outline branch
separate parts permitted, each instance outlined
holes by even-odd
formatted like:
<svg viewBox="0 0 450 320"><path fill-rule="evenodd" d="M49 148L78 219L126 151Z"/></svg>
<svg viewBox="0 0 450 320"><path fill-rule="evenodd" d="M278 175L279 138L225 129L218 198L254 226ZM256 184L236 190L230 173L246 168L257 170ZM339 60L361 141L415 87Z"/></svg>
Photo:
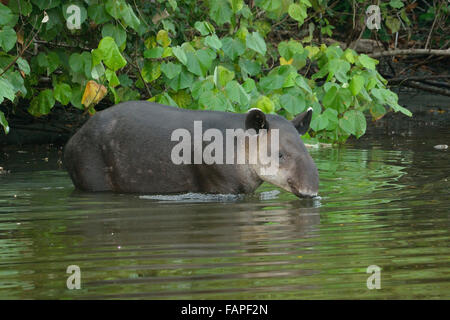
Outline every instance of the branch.
<svg viewBox="0 0 450 320"><path fill-rule="evenodd" d="M96 48L90 48L82 46L75 46L64 43L56 43L40 40L35 40L34 42L39 44L43 44L47 46L50 46L68 48L81 49L86 51L90 51Z"/></svg>
<svg viewBox="0 0 450 320"><path fill-rule="evenodd" d="M407 81L403 83L404 86L418 89L434 93L443 95L450 96L450 90L445 89L441 88L438 88L413 81Z"/></svg>
<svg viewBox="0 0 450 320"><path fill-rule="evenodd" d="M386 56L403 55L433 55L450 56L450 49L443 50L437 49L400 49L398 50L391 50L379 52L368 54L370 57L374 58Z"/></svg>
<svg viewBox="0 0 450 320"><path fill-rule="evenodd" d="M388 79L389 84L394 84L401 83L405 81L419 81L435 79L445 79L450 78L450 75L430 75L428 76L414 76L398 78L386 78L387 81Z"/></svg>

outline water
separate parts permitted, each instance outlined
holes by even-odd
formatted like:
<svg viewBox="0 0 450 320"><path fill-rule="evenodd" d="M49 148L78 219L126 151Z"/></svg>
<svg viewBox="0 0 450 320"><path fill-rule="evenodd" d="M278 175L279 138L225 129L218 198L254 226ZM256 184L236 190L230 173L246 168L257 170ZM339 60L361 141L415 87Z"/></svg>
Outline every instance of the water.
<svg viewBox="0 0 450 320"><path fill-rule="evenodd" d="M0 165L10 174L0 174L0 298L77 299L108 298L179 299L332 299L352 298L383 299L450 299L449 208L450 172L449 151L433 149L433 145L450 143L449 129L411 131L407 136L377 136L338 148L322 148L309 150L318 165L321 179L320 197L310 200L299 199L266 183L251 196L211 195L149 196L110 194L90 194L75 192L67 174L61 167L59 149L39 146L3 149L0 155ZM370 264L381 267L381 290L368 290L366 269ZM67 290L68 265L78 265L81 269L81 290Z"/></svg>

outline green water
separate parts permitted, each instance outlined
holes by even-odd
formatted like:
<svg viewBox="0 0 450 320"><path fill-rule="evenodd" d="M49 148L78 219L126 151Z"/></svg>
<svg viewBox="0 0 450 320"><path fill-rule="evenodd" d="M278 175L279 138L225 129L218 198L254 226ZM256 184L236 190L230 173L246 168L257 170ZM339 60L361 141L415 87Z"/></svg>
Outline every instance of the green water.
<svg viewBox="0 0 450 320"><path fill-rule="evenodd" d="M435 150L432 145L450 143L449 130L432 130L407 135L368 139L339 148L309 149L320 170L320 199L303 200L265 183L255 195L243 197L190 195L175 197L159 197L113 194L87 194L75 192L67 174L60 166L58 148L41 146L2 149L0 153L0 166L12 172L0 175L0 299L34 299L129 298L158 299L387 299L450 299L449 208L450 172L449 151ZM78 265L81 270L81 290L69 290L66 286L68 265ZM381 289L368 290L366 283L370 264L381 267Z"/></svg>

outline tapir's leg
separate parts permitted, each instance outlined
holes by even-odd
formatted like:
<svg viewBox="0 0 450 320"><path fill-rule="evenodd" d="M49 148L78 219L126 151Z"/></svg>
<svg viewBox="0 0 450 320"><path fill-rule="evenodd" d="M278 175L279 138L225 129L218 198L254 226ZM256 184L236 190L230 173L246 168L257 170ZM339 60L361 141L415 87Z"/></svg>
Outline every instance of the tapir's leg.
<svg viewBox="0 0 450 320"><path fill-rule="evenodd" d="M112 190L110 175L104 162L100 149L95 147L91 142L81 135L75 135L67 145L64 156L65 163L74 184L78 189L88 191L108 191Z"/></svg>

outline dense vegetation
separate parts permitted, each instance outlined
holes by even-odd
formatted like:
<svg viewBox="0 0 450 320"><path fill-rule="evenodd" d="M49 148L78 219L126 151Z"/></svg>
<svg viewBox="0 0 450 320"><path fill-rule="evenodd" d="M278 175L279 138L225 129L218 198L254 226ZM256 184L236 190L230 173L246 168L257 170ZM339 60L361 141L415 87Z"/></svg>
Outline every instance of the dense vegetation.
<svg viewBox="0 0 450 320"><path fill-rule="evenodd" d="M343 142L351 135L359 137L365 133L367 111L377 120L389 110L399 111L410 116L409 111L399 105L397 95L386 87L387 82L377 71L377 60L348 48L320 43L323 36L331 36L353 19L353 23L363 24L365 8L371 3L362 1L339 1L339 5L323 0L210 0L206 1L184 0L156 0L150 1L126 0L4 0L0 4L0 100L2 107L0 122L7 134L9 129L6 115L13 113L25 105L28 112L35 117L46 116L55 108L78 109L95 113L95 105L102 99L110 105L128 100L145 99L183 108L244 112L250 108L257 107L268 113L277 113L290 118L310 106L314 108L311 136L323 141ZM394 0L381 5L383 22L379 33L387 40L404 25L418 22L409 20L410 13L401 0ZM71 4L80 9L80 29L70 29L66 23L76 23L72 16ZM437 13L431 12L420 21L430 22ZM348 15L339 16L333 7L338 7ZM438 10L449 10L446 4Z"/></svg>

